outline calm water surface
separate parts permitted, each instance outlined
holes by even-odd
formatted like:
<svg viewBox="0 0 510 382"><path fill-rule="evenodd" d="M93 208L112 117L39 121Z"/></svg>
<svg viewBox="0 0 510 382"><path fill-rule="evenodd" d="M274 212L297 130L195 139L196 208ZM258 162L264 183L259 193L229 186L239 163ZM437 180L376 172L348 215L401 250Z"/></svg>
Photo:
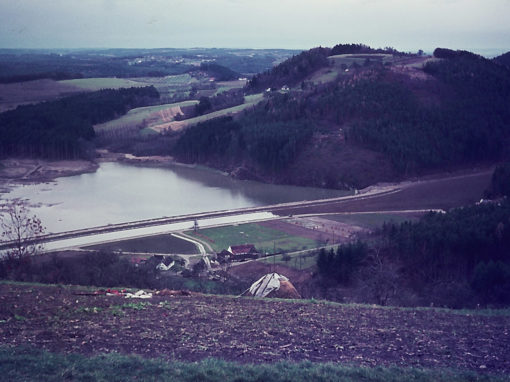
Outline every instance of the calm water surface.
<svg viewBox="0 0 510 382"><path fill-rule="evenodd" d="M27 199L34 205L33 212L39 216L49 232L58 232L109 224L166 216L171 216L202 212L264 205L295 201L320 199L345 195L344 191L288 186L269 185L256 182L234 180L218 172L205 169L181 167L167 168L154 168L140 167L117 163L102 163L97 172L69 177L58 178L55 182L48 183L18 186L8 193L0 195L2 199L23 198Z"/></svg>

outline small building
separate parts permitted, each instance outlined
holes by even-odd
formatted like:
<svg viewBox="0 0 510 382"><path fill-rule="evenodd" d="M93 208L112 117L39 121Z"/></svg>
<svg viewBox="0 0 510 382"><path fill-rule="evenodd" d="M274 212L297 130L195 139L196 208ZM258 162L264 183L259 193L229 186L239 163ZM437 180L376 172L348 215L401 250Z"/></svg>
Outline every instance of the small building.
<svg viewBox="0 0 510 382"><path fill-rule="evenodd" d="M242 245L235 245L231 246L226 250L232 255L231 258L234 261L239 261L252 258L258 258L259 253L253 244L246 244Z"/></svg>
<svg viewBox="0 0 510 382"><path fill-rule="evenodd" d="M290 87L287 85L285 85L281 87L281 91L285 92L289 92L290 91Z"/></svg>

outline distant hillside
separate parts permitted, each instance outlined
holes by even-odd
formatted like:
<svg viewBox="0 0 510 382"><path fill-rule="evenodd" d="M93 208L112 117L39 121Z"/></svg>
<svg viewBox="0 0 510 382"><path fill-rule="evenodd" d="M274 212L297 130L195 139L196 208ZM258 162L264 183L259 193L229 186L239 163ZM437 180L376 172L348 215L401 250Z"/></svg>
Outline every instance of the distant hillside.
<svg viewBox="0 0 510 382"><path fill-rule="evenodd" d="M225 81L236 80L242 76L238 73L224 66L213 63L201 63L199 70L204 72L218 81Z"/></svg>
<svg viewBox="0 0 510 382"><path fill-rule="evenodd" d="M279 88L285 85L295 85L315 71L329 65L327 58L332 51L328 48L315 48L308 51L304 51L297 55L292 57L275 67L263 73L254 76L247 86L248 92L258 92L268 88Z"/></svg>
<svg viewBox="0 0 510 382"><path fill-rule="evenodd" d="M499 56L494 58L493 60L498 63L507 67L510 68L510 51Z"/></svg>
<svg viewBox="0 0 510 382"><path fill-rule="evenodd" d="M0 49L0 83L9 83L33 80L43 78L60 79L106 77L130 78L137 77L160 77L194 72L201 64L219 65L235 73L241 73L245 76L252 75L270 69L277 63L283 61L297 52L293 50L275 49L218 49L198 48L196 49L137 49L53 50ZM238 78L230 74L229 79ZM219 67L208 69L218 71ZM225 70L220 70L225 74Z"/></svg>
<svg viewBox="0 0 510 382"><path fill-rule="evenodd" d="M251 177L268 181L339 188L365 186L374 182L408 176L426 171L502 160L510 155L510 70L473 53L438 48L432 57L400 53L390 48L375 50L365 46L353 44L326 48L316 48L293 57L272 69L254 77L247 86L247 92L265 91L266 100L235 119L210 122L214 127L198 125L195 129L187 131L175 147L180 160L205 163L225 169L240 177ZM190 139L206 131L207 139Z"/></svg>

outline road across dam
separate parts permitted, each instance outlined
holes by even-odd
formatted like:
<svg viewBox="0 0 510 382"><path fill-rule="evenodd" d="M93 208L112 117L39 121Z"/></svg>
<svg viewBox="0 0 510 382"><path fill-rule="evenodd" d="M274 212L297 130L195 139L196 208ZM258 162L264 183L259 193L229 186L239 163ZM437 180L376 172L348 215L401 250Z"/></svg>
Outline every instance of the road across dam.
<svg viewBox="0 0 510 382"><path fill-rule="evenodd" d="M334 203L348 202L354 200L361 200L399 192L400 188L394 185L375 189L354 195L326 199L283 203L272 205L225 210L189 214L170 217L163 217L113 224L69 231L56 233L51 233L37 237L36 242L48 242L107 233L147 227L164 225L189 221L202 220L229 216L233 216L261 212L275 212L296 208L323 206ZM1 242L0 249L5 249L12 246L15 242Z"/></svg>

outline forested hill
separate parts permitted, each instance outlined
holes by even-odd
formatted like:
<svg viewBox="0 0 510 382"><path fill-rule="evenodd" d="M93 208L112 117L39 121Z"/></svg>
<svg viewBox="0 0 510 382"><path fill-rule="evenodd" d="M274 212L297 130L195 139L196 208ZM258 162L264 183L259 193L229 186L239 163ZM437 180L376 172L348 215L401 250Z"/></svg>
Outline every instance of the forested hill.
<svg viewBox="0 0 510 382"><path fill-rule="evenodd" d="M499 56L494 58L494 61L509 68L510 68L510 51Z"/></svg>
<svg viewBox="0 0 510 382"><path fill-rule="evenodd" d="M155 87L151 87L122 89L115 90L109 89L67 97L54 101L45 102L34 105L21 106L14 110L8 111L0 114L0 158L12 155L30 157L40 157L56 159L73 159L84 157L89 149L93 149L91 141L94 136L93 125L111 120L124 114L130 109L151 104L160 97Z"/></svg>
<svg viewBox="0 0 510 382"><path fill-rule="evenodd" d="M327 57L331 56L349 54L389 54L399 56L410 55L399 51L393 48L375 49L362 44L339 44L331 48L325 48L321 47L310 49L292 57L273 68L262 73L255 75L250 81L247 86L248 92L255 92L264 90L270 88L279 88L285 85L290 86L299 84L309 76L318 70L330 66L331 62Z"/></svg>
<svg viewBox="0 0 510 382"><path fill-rule="evenodd" d="M495 62L469 52L437 49L431 58L420 54L404 54L389 48L378 50L355 44L326 48L316 48L293 57L271 70L254 77L247 86L246 92L264 91L265 100L256 107L233 120L229 119L217 120L187 131L178 142L175 152L181 160L206 163L228 170L242 177L254 177L271 181L331 187L362 187L374 182L414 175L427 171L503 160L510 156L510 70Z"/></svg>

